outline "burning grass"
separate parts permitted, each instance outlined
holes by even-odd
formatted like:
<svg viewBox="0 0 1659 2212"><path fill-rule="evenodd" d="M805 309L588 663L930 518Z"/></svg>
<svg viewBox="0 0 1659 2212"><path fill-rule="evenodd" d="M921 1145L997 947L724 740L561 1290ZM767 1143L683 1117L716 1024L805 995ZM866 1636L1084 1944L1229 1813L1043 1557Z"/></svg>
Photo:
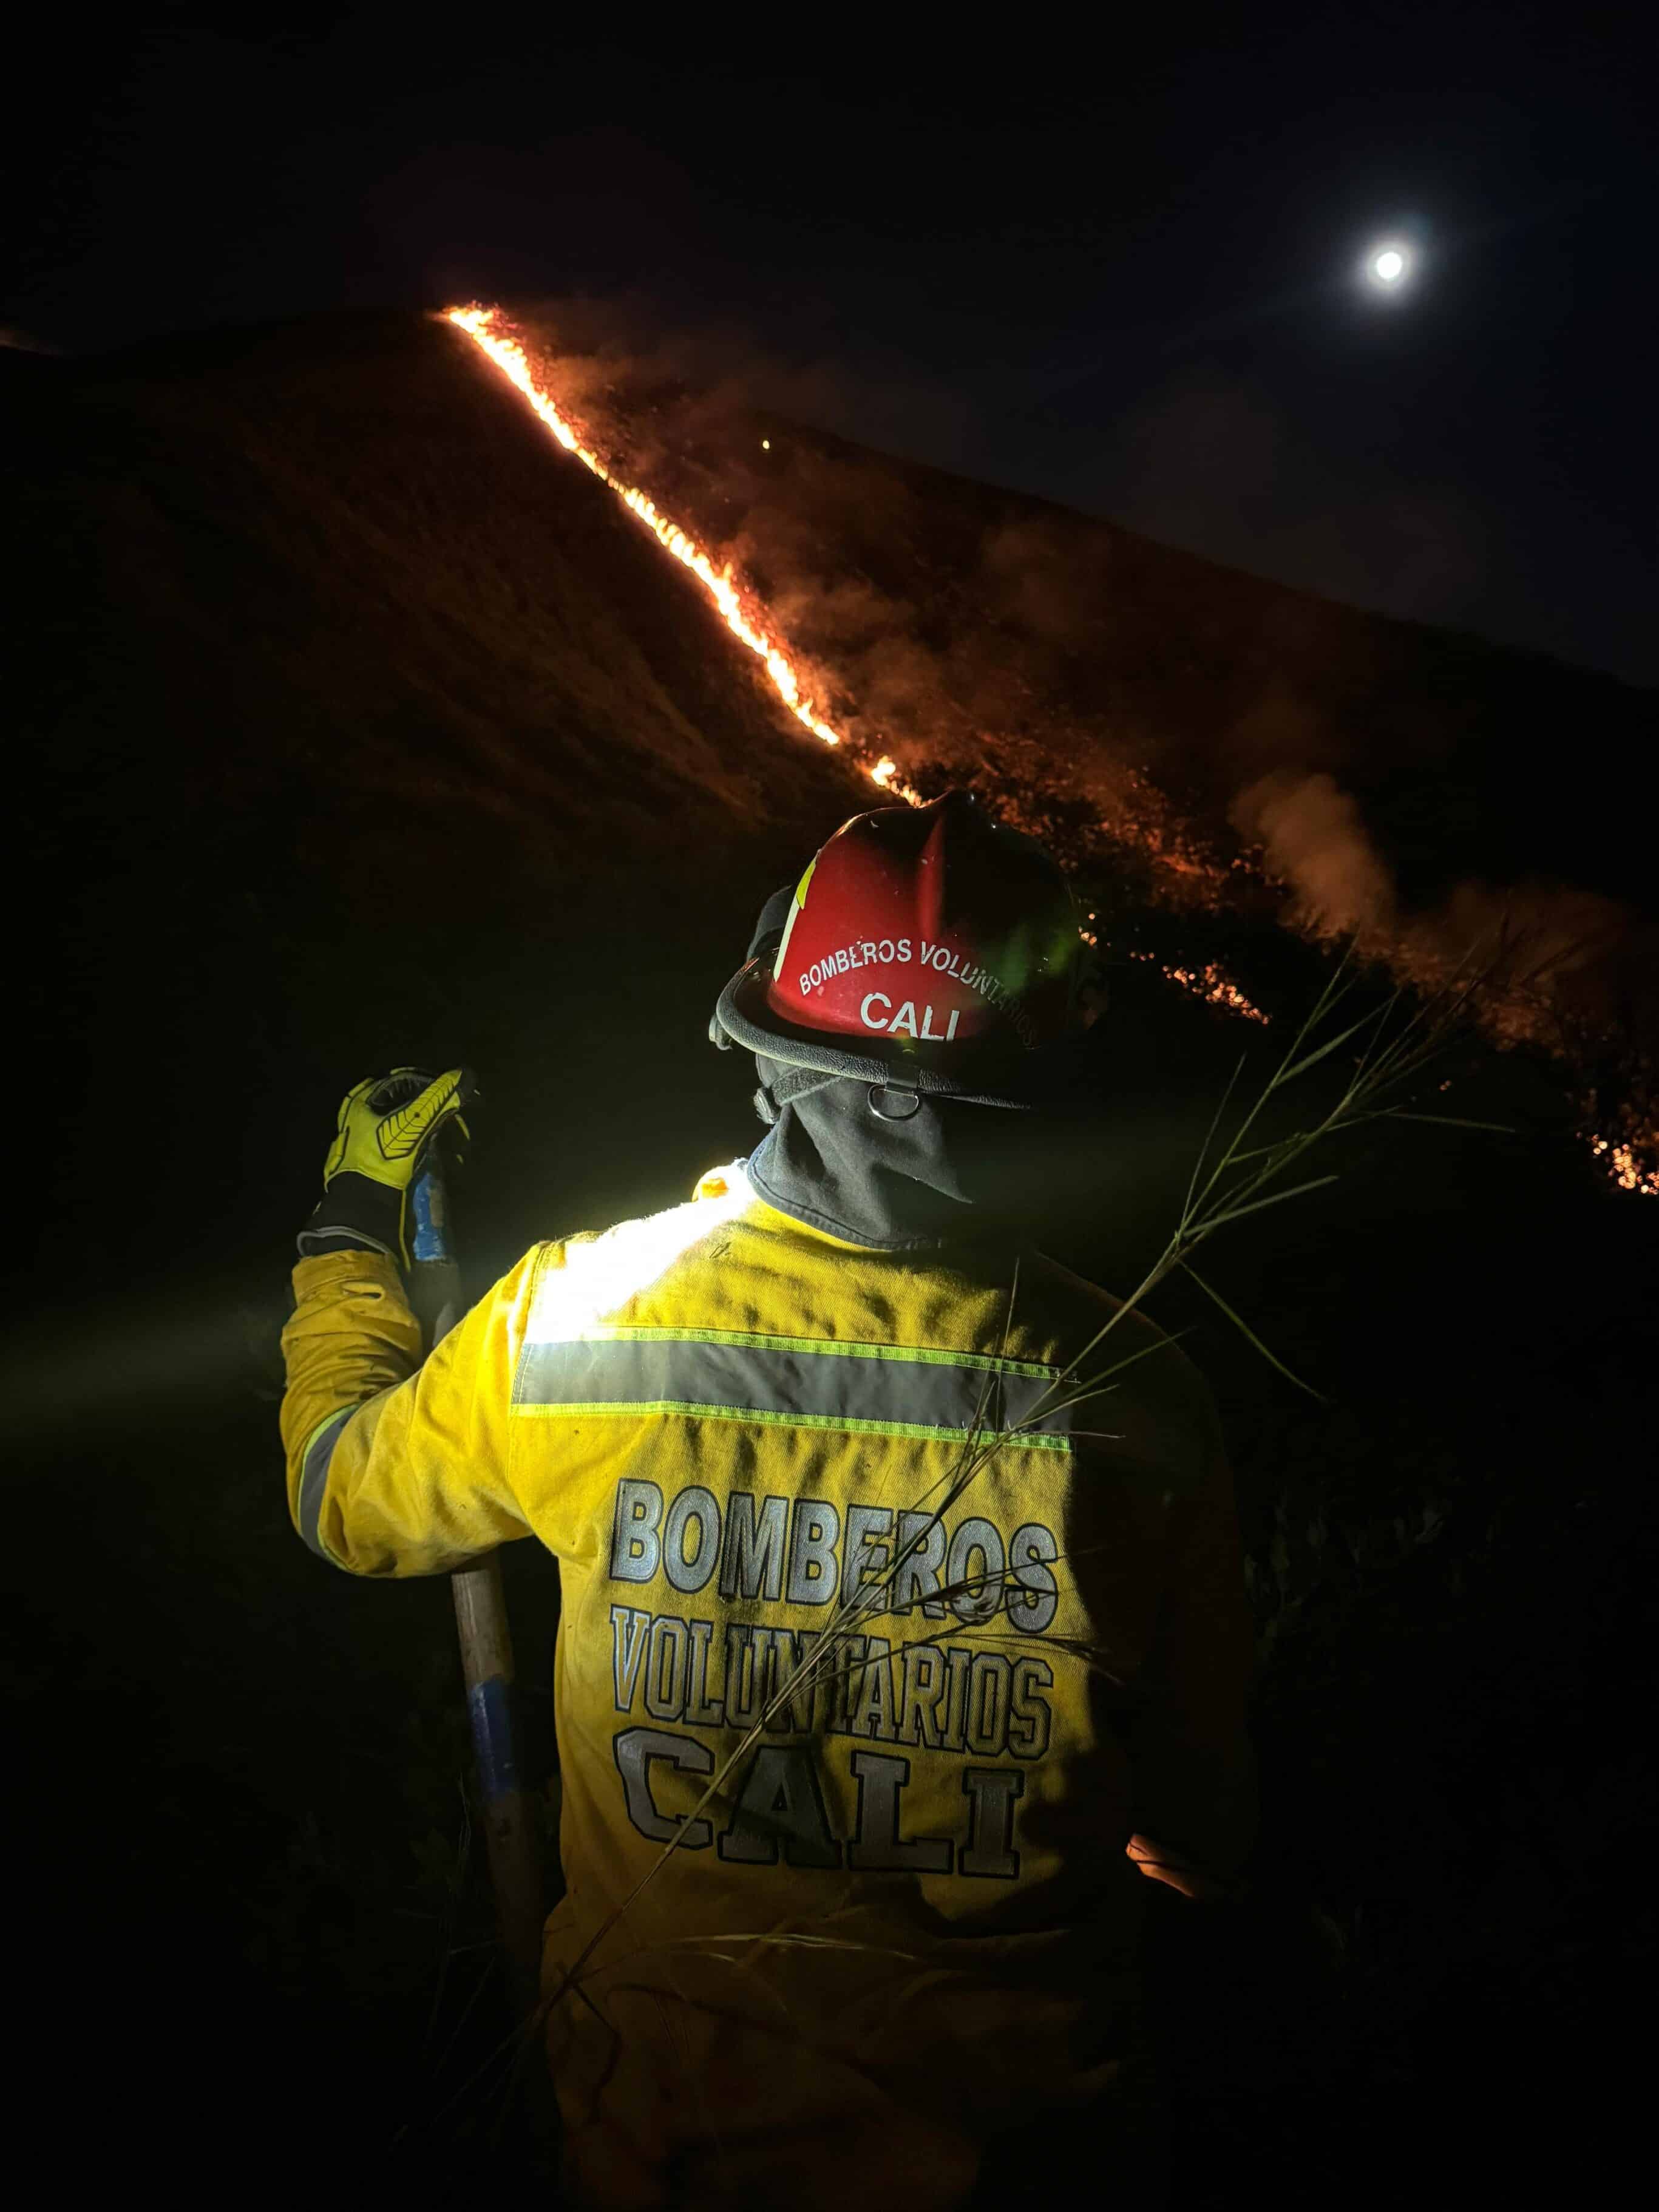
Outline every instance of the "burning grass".
<svg viewBox="0 0 1659 2212"><path fill-rule="evenodd" d="M1396 919L1393 883L1352 799L1328 775L1274 771L1232 800L1233 820L1261 818L1268 843L1226 851L1122 754L1122 732L1103 739L1086 725L1032 734L1030 696L1010 691L997 657L973 659L954 675L908 637L888 636L863 664L846 646L877 596L867 580L853 594L854 606L804 654L732 552L720 553L660 508L563 409L519 335L499 309L473 305L445 314L522 394L545 428L609 489L703 588L731 635L760 663L769 687L798 722L825 744L843 749L875 787L915 805L963 780L980 788L1006 819L1040 838L1085 878L1126 860L1159 904L1189 916L1194 934L1211 936L1226 910L1278 884L1281 921L1319 940L1352 931L1405 981L1431 993L1494 933L1504 940L1503 957L1484 959L1485 980L1472 1012L1497 1041L1548 1050L1571 1069L1583 1066L1559 1041L1564 1018L1598 1025L1584 999L1585 946L1561 940L1563 896L1516 892L1506 901L1463 885L1443 914ZM1601 1016L1597 1043L1624 1062L1617 1128L1595 1119L1583 1133L1590 1153L1621 1191L1659 1194L1659 1121L1644 1110L1648 1088L1635 1079L1640 1051ZM1222 1012L1259 1024L1270 1019L1251 989L1206 948L1154 963L1168 981ZM1038 595L1039 628L1063 635L1072 587L1057 571ZM870 751L871 712L851 696L862 674L871 682L878 713L905 734L891 750L886 730ZM782 594L805 619L828 603L822 589ZM1620 940L1626 922L1602 900L1600 926ZM850 675L831 677L838 626ZM834 691L848 696L835 720L817 702ZM968 702L939 719L952 684ZM1020 572L1030 588L1028 541ZM1010 557L1005 532L997 559Z"/></svg>

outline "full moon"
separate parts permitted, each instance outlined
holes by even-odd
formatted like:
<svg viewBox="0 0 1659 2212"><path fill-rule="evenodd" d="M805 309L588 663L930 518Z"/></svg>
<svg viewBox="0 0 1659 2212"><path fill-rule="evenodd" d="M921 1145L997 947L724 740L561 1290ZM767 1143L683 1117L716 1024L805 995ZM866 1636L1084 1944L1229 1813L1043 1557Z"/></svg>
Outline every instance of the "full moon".
<svg viewBox="0 0 1659 2212"><path fill-rule="evenodd" d="M1410 274L1411 258L1408 250L1400 244L1389 242L1375 246L1367 257L1367 273L1373 283L1381 289L1391 290L1400 289Z"/></svg>

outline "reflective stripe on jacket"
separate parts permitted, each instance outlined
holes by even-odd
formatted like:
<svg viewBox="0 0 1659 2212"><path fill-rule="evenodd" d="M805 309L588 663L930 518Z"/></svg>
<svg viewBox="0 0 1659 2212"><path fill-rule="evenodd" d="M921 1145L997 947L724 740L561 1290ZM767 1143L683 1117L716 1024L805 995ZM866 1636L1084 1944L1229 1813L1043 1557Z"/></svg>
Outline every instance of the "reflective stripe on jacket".
<svg viewBox="0 0 1659 2212"><path fill-rule="evenodd" d="M1117 1364L1110 1391L1079 1404L1066 1372L1116 1310L1105 1295L1047 1261L871 1253L814 1231L759 1203L735 1167L707 1176L689 1206L531 1252L416 1370L420 1340L392 1263L370 1254L329 1255L297 1267L283 1422L295 1526L322 1555L357 1575L429 1574L526 1534L556 1555L563 1583L556 1682L567 1896L549 1925L549 1972L556 1981L605 1930L552 2024L574 2160L654 2172L719 2135L725 2160L836 2135L834 2167L908 2130L941 2193L908 2183L906 2205L954 2203L959 2145L1076 2094L1112 2058L1115 1996L1127 1986L1140 1888L1125 1847L1138 1829L1224 1873L1249 1843L1252 1796L1243 1713L1250 1638L1229 1479L1207 1392L1185 1358L1138 1315L1112 1330L1085 1370ZM985 1462L958 1498L951 1488L976 1438Z"/></svg>

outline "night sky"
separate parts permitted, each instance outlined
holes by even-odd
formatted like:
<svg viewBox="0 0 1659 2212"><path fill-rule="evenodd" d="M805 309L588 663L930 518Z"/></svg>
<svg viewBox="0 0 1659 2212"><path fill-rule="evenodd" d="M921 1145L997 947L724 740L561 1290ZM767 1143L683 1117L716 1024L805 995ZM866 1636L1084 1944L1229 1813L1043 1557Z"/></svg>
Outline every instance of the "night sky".
<svg viewBox="0 0 1659 2212"><path fill-rule="evenodd" d="M299 15L282 31L226 32L205 11L161 10L111 33L62 10L8 118L8 253L0 318L22 340L80 352L202 324L368 306L596 295L635 333L694 332L755 369L757 398L787 399L868 442L1063 500L1222 560L1385 611L1461 626L1651 683L1659 678L1654 571L1652 42L1638 9L1413 5L1202 11L1151 9L1083 33L1070 10L873 15L780 10L767 27L711 8L704 40L663 44L654 10L635 12L627 43L595 46L562 15L518 19L480 10ZM1383 300L1356 281L1368 244L1403 234L1419 247L1419 278Z"/></svg>

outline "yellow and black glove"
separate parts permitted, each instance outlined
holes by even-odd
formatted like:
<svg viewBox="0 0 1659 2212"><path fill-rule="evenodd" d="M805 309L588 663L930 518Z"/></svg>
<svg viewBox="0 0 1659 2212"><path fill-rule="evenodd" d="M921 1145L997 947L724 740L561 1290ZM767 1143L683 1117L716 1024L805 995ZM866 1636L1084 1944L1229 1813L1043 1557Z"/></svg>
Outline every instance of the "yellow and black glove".
<svg viewBox="0 0 1659 2212"><path fill-rule="evenodd" d="M368 1249L383 1253L406 1267L411 1263L410 1194L444 1133L446 1164L453 1164L469 1133L462 1110L477 1094L476 1079L467 1068L453 1068L434 1078L422 1070L401 1066L386 1076L365 1079L349 1092L340 1105L337 1133L324 1163L324 1195L297 1240L302 1258L332 1250Z"/></svg>

